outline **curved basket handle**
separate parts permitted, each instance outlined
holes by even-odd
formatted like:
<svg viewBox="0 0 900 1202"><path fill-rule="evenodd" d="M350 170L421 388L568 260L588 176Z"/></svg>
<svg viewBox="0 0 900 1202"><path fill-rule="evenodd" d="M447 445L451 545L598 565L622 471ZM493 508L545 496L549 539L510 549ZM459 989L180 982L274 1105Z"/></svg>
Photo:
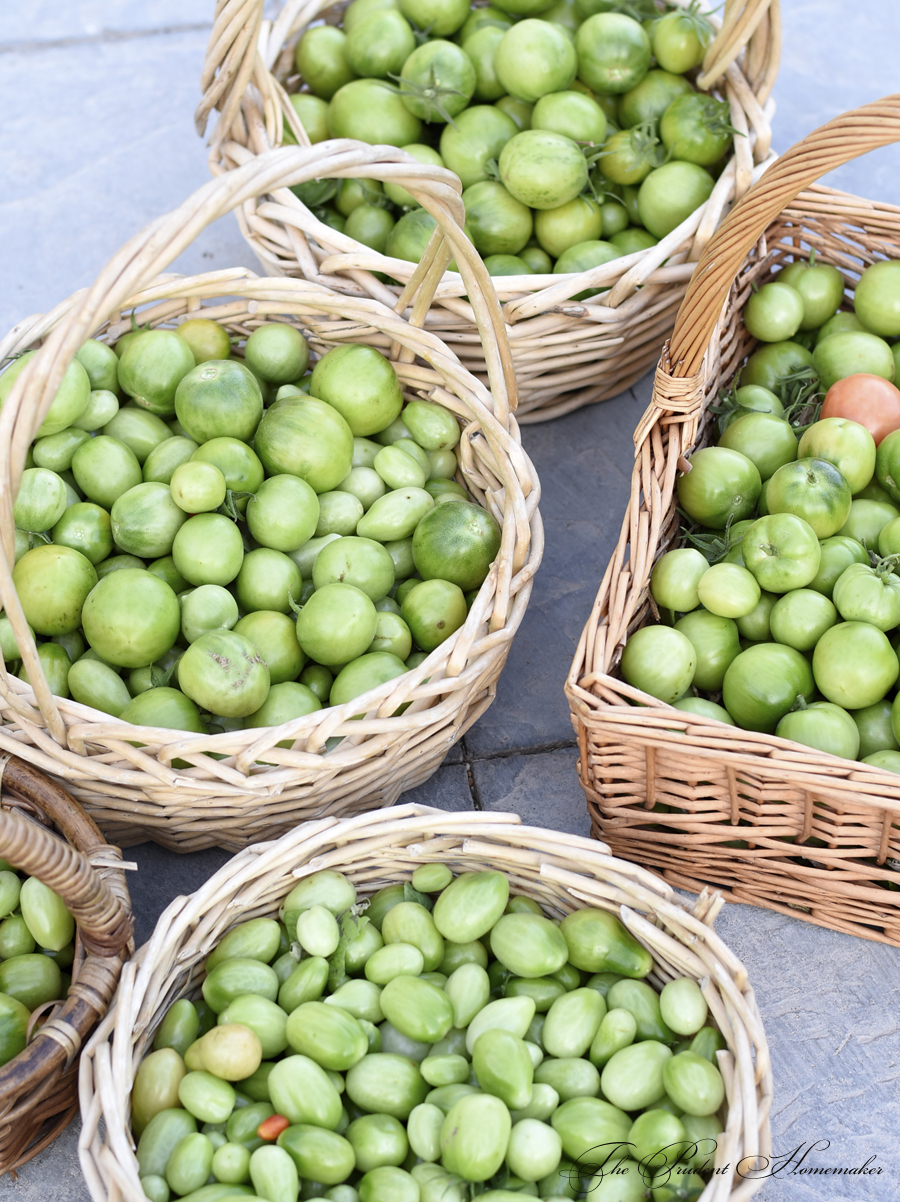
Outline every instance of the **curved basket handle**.
<svg viewBox="0 0 900 1202"><path fill-rule="evenodd" d="M69 833L76 831L88 849L85 854L56 836L43 826L5 808L0 808L0 854L22 871L39 879L61 897L76 920L82 942L88 951L103 957L117 956L126 946L133 932L133 917L90 861L91 854L111 853L99 830L63 788L23 761L11 756L2 756L0 760L0 781L37 807Z"/></svg>
<svg viewBox="0 0 900 1202"><path fill-rule="evenodd" d="M29 445L49 409L67 369L83 342L132 296L150 284L210 224L254 197L315 179L367 177L377 164L380 177L402 183L438 223L421 261L403 294L404 302L412 300L414 317L425 314L448 261L455 256L481 335L496 418L506 426L516 403L516 384L509 343L498 298L484 263L464 231L465 216L459 178L445 169L424 166L400 149L338 139L307 147L284 147L261 154L245 165L211 180L170 213L158 218L126 243L48 336L40 350L17 378L0 413L0 600L11 622L41 715L55 741L66 746L66 729L45 676L12 579L11 565L15 562L13 507ZM24 698L16 697L14 702L33 722L36 716Z"/></svg>
<svg viewBox="0 0 900 1202"><path fill-rule="evenodd" d="M677 378L686 378L697 374L731 286L747 255L771 222L799 193L826 173L874 149L900 140L900 94L894 94L839 116L806 136L777 160L735 206L703 252L678 313L668 349L669 371Z"/></svg>

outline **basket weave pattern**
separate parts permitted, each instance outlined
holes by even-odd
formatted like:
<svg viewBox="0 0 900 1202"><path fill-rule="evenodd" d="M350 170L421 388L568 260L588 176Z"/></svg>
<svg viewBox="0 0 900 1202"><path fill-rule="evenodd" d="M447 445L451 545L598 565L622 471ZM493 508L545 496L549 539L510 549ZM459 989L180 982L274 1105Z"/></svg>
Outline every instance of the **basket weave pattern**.
<svg viewBox="0 0 900 1202"><path fill-rule="evenodd" d="M132 933L130 901L118 848L107 845L97 827L63 789L22 760L4 754L0 759L3 796L0 811L0 854L21 870L38 878L61 896L77 920L76 951L67 998L34 1014L45 1021L23 1051L0 1069L0 1174L20 1167L55 1139L77 1113L77 1063L83 1044L107 1010L116 987ZM47 828L54 825L63 838Z"/></svg>
<svg viewBox="0 0 900 1202"><path fill-rule="evenodd" d="M779 65L781 33L779 0L736 0L726 6L720 29L711 45L696 83L729 101L735 151L708 201L655 247L580 274L502 277L493 281L502 301L519 385L521 422L541 421L614 396L638 380L657 361L659 344L668 333L697 259L733 199L742 197L761 168L771 161L770 95ZM210 162L214 174L225 173L282 142L285 121L301 145L309 140L288 99L285 82L293 73L293 48L304 30L318 19L339 22L343 5L332 0L288 0L275 22L263 21L263 0L219 0L201 81L205 93L195 118L201 134L212 111L221 110L211 137ZM259 195L245 202L237 214L242 230L268 275L302 276L348 294L372 296L402 311L400 288L379 282L375 270L405 282L415 265L381 255L320 222L291 192L275 196ZM425 324L456 350L464 364L478 376L485 370L478 334L464 281L448 271L437 290L432 307L424 316ZM584 302L572 299L587 288L611 289ZM425 168L436 177L447 174L440 169Z"/></svg>
<svg viewBox="0 0 900 1202"><path fill-rule="evenodd" d="M726 1039L728 1050L719 1054L729 1108L726 1130L716 1155L716 1164L731 1166L704 1191L704 1202L745 1202L758 1184L734 1178L734 1168L744 1158L770 1154L769 1110L773 1091L769 1054L756 1003L745 969L710 928L722 902L705 894L692 912L659 877L609 856L607 848L587 839L520 825L517 816L474 813L449 814L425 807L408 806L338 822L332 819L306 824L274 843L246 849L189 898L179 898L162 914L153 936L126 968L114 1009L96 1033L82 1060L80 1091L84 1126L80 1147L83 1168L95 1202L144 1202L128 1131L134 1073L168 1007L178 997L197 996L205 957L236 922L273 913L298 878L326 868L345 872L365 897L389 883L408 881L417 865L444 861L456 872L495 868L509 875L511 892L531 896L555 919L585 904L615 912L655 959L650 981L659 988L674 976L687 975L701 983L712 1017Z"/></svg>
<svg viewBox="0 0 900 1202"><path fill-rule="evenodd" d="M635 435L636 457L630 501L618 543L585 628L566 685L580 749L579 771L595 833L620 853L657 868L673 883L693 890L709 883L729 889L732 899L760 905L845 932L900 946L900 778L881 769L823 754L790 741L676 711L621 681L618 664L628 635L657 616L649 590L649 575L656 558L678 543L681 525L674 498L675 479L692 451L717 440L709 408L754 344L739 316L753 284L769 281L778 267L815 249L818 260L836 265L852 288L864 267L881 258L900 258L900 208L857 198L812 183L821 174L873 148L900 139L900 95L856 110L822 127L782 157L726 221L705 254L657 372L652 401ZM672 807L664 816L653 807Z"/></svg>
<svg viewBox="0 0 900 1202"><path fill-rule="evenodd" d="M234 850L288 829L305 818L392 805L401 793L428 779L456 741L490 704L513 636L522 619L543 548L538 479L521 445L513 410L514 384L496 299L479 288L483 265L462 232L462 208L457 191L408 173L400 152L332 141L327 148L277 150L203 188L179 209L156 222L120 251L89 292L76 294L48 315L26 320L0 343L0 358L45 340L45 346L20 375L0 415L0 599L15 629L33 688L0 667L0 750L23 749L37 766L64 779L112 839L126 846L149 838L179 851L218 845ZM320 351L326 348L319 330L328 330L328 344L366 339L390 351L405 394L437 400L461 422L460 474L468 488L502 525L501 550L461 629L439 646L419 667L355 700L276 727L202 736L129 725L71 700L51 696L13 585L13 505L27 448L75 351L89 335L114 340L129 329L135 306L142 324L171 325L195 316L211 317L242 338L273 316L296 324ZM447 237L436 236L409 289L414 314L429 303L431 288L453 252L477 297L492 383L490 392L435 335L409 323L373 299L344 297L304 280L258 278L243 268L188 278L157 275L205 225L258 191L327 174L366 175L378 163L432 207Z"/></svg>

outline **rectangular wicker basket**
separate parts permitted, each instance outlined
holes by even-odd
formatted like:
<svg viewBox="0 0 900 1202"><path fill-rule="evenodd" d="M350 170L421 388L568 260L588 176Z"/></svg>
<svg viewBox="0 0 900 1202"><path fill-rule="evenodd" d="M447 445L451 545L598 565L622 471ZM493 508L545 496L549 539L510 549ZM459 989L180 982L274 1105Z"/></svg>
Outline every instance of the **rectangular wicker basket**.
<svg viewBox="0 0 900 1202"><path fill-rule="evenodd" d="M900 96L893 96L846 114L815 131L785 154L737 206L704 253L657 372L651 404L635 434L636 457L630 501L618 543L585 628L566 685L580 750L579 771L595 833L618 854L656 868L672 883L695 891L710 883L727 889L730 899L760 905L838 930L900 946L900 777L886 771L821 753L787 740L680 713L622 682L619 670L621 650L628 636L651 618L650 572L656 559L679 541L680 519L674 499L675 478L692 452L716 440L710 407L754 343L742 325L741 310L754 284L769 281L780 266L815 249L818 260L838 266L851 290L865 266L881 258L900 258L900 208L861 199L814 184L820 175L867 151L900 139Z"/></svg>

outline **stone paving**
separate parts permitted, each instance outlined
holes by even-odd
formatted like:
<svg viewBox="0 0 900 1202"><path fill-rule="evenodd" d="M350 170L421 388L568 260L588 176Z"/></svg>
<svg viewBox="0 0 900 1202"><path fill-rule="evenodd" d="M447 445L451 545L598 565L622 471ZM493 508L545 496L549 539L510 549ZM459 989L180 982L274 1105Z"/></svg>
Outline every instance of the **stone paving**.
<svg viewBox="0 0 900 1202"><path fill-rule="evenodd" d="M199 74L211 20L212 0L6 0L0 6L0 274L0 330L53 305L92 280L107 259L128 237L208 179L204 151L192 128ZM615 400L522 432L540 476L548 550L493 705L430 781L403 798L445 808L516 811L526 822L587 835L585 803L577 782L571 724L561 686L616 536L628 493L633 429L650 396L650 377ZM775 1072L774 1145L778 1155L822 1140L805 1164L881 1167L881 1174L830 1179L782 1171L756 1195L765 1202L883 1202L900 1197L900 1007L900 954L893 948L838 934L763 910L730 905L716 927L750 969L769 1039ZM897 7L889 0L783 0L785 52L778 84L775 148L782 151L808 131L842 111L896 90ZM179 857L147 843L129 853L140 865L132 885L140 941L148 937L158 914L173 897L194 889L229 858L218 850ZM88 1202L77 1159L77 1123L14 1179L0 1179L0 1202ZM866 196L896 202L900 188L900 158L894 146L846 166L825 182ZM231 217L208 230L174 266L185 273L240 264L258 267Z"/></svg>

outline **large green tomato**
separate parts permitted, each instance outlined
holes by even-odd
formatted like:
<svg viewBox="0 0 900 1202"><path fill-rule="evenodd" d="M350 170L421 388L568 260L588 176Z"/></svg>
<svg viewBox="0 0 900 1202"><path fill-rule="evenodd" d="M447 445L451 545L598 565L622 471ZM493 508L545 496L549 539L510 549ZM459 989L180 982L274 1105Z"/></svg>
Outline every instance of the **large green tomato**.
<svg viewBox="0 0 900 1202"><path fill-rule="evenodd" d="M804 458L779 468L772 477L766 495L766 501L770 514L791 513L807 522L818 538L824 539L836 534L848 519L852 499L850 487L841 472L829 461L812 458Z"/></svg>
<svg viewBox="0 0 900 1202"><path fill-rule="evenodd" d="M855 312L866 328L883 337L900 337L900 265L895 261L878 261L866 268L857 284L854 297Z"/></svg>
<svg viewBox="0 0 900 1202"><path fill-rule="evenodd" d="M388 360L374 348L359 343L336 347L327 353L316 363L310 383L310 395L330 404L343 416L355 436L364 436L383 430L399 416L403 401L395 370Z"/></svg>
<svg viewBox="0 0 900 1202"><path fill-rule="evenodd" d="M837 622L837 610L830 600L817 590L799 588L792 590L779 597L772 608L769 617L771 636L773 640L805 653L812 651L821 635Z"/></svg>
<svg viewBox="0 0 900 1202"><path fill-rule="evenodd" d="M333 489L348 475L352 465L353 434L346 420L333 405L321 400L293 396L277 402L267 410L259 424L254 442L255 450L268 474L273 475L282 473L300 476L319 494Z"/></svg>
<svg viewBox="0 0 900 1202"><path fill-rule="evenodd" d="M566 91L574 81L578 65L575 48L569 35L551 23L535 19L527 19L517 23L503 35L495 54L494 66L498 79L508 93L526 102L533 103L548 94Z"/></svg>
<svg viewBox="0 0 900 1202"><path fill-rule="evenodd" d="M790 424L781 418L769 413L749 413L730 423L723 433L718 445L733 449L747 456L757 467L762 481L766 481L781 467L794 461L799 453L796 436Z"/></svg>
<svg viewBox="0 0 900 1202"><path fill-rule="evenodd" d="M809 588L831 599L835 584L845 569L852 563L869 564L869 556L865 547L855 539L842 535L836 535L820 542L820 560L818 572L809 583Z"/></svg>
<svg viewBox="0 0 900 1202"><path fill-rule="evenodd" d="M696 666L696 654L690 639L680 631L662 626L647 626L637 631L630 637L622 654L621 668L624 679L634 687L668 704L682 697L691 684Z"/></svg>
<svg viewBox="0 0 900 1202"><path fill-rule="evenodd" d="M760 518L745 533L740 547L746 567L754 574L761 588L771 593L785 593L793 589L805 587L814 579L819 568L821 553L819 541L810 525L801 518L789 513L779 513Z"/></svg>
<svg viewBox="0 0 900 1202"><path fill-rule="evenodd" d="M863 760L868 756L880 751L900 752L900 746L894 734L892 726L892 703L886 698L872 705L851 712L851 716L856 724L860 738L858 757Z"/></svg>
<svg viewBox="0 0 900 1202"><path fill-rule="evenodd" d="M694 548L679 548L665 553L654 565L651 575L650 589L653 597L659 607L687 614L700 604L697 589L700 580L710 566L700 551Z"/></svg>
<svg viewBox="0 0 900 1202"><path fill-rule="evenodd" d="M869 623L853 621L839 624L826 631L816 646L813 655L813 671L817 687L827 699L848 710L862 709L881 700L896 681L900 670L898 659L885 634Z"/></svg>
<svg viewBox="0 0 900 1202"><path fill-rule="evenodd" d="M891 571L889 563L876 568L861 564L851 564L841 575L834 587L833 594L834 604L844 620L870 623L882 631L889 631L900 625L900 578Z"/></svg>
<svg viewBox="0 0 900 1202"><path fill-rule="evenodd" d="M91 394L91 385L88 373L77 358L69 366L47 414L36 435L40 438L58 433L72 425L87 408ZM27 364L37 352L28 351L13 362L0 376L0 408L4 404L15 381Z"/></svg>
<svg viewBox="0 0 900 1202"><path fill-rule="evenodd" d="M816 702L811 705L786 714L779 723L775 733L779 736L846 759L857 759L860 745L859 731L851 715L845 710L830 702Z"/></svg>
<svg viewBox="0 0 900 1202"><path fill-rule="evenodd" d="M779 722L792 708L799 696L808 702L812 700L814 688L813 675L808 662L801 653L788 646L764 643L751 646L736 657L726 672L723 685L723 700L725 707L738 725L746 729L773 733Z"/></svg>
<svg viewBox="0 0 900 1202"><path fill-rule="evenodd" d="M869 483L875 473L876 459L876 449L874 439L868 428L846 418L825 418L815 423L807 429L801 438L797 454L799 458L814 458L830 462L839 470L846 480L854 496Z"/></svg>
<svg viewBox="0 0 900 1202"><path fill-rule="evenodd" d="M85 635L92 648L105 660L118 666L134 668L152 664L172 647L180 631L181 613L178 601L172 589L161 578L143 570L124 569L105 576L90 593L84 604L82 620Z"/></svg>
<svg viewBox="0 0 900 1202"><path fill-rule="evenodd" d="M701 525L716 529L724 529L730 518L736 521L749 517L755 509L761 488L760 474L754 463L741 453L724 447L707 447L694 453L690 461L690 471L679 476L676 482L678 501L689 517Z"/></svg>
<svg viewBox="0 0 900 1202"><path fill-rule="evenodd" d="M650 39L638 21L619 13L599 12L585 20L576 33L575 46L577 53L579 78L594 91L603 94L619 94L628 92L644 78L650 65L651 57Z"/></svg>
<svg viewBox="0 0 900 1202"><path fill-rule="evenodd" d="M844 281L839 271L830 264L800 261L791 264L780 272L777 278L781 283L788 284L800 294L804 308L804 315L799 329L805 331L816 330L833 316L843 297Z"/></svg>
<svg viewBox="0 0 900 1202"><path fill-rule="evenodd" d="M821 387L827 391L836 382L858 373L869 373L881 376L890 381L894 378L895 366L890 346L881 338L869 332L850 330L834 334L818 343L813 352L813 365L820 379Z"/></svg>

